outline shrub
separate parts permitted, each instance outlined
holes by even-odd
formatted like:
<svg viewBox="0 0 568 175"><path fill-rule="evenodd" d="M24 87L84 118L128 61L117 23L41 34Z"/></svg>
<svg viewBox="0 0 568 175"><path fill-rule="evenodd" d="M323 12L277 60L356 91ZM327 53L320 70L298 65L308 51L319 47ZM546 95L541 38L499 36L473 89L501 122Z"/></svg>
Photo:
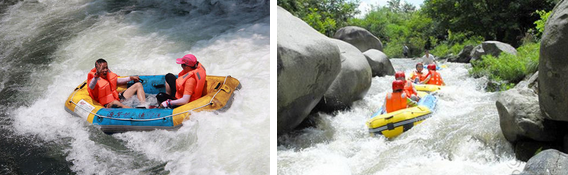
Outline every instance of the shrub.
<svg viewBox="0 0 568 175"><path fill-rule="evenodd" d="M470 74L476 77L486 76L493 81L498 82L498 88L494 89L490 88L487 90L506 90L512 88L516 84L523 80L526 76L532 74L538 70L539 57L540 43L528 43L518 48L517 56L503 52L497 57L490 55L483 55L481 60L472 61L473 68L470 70Z"/></svg>

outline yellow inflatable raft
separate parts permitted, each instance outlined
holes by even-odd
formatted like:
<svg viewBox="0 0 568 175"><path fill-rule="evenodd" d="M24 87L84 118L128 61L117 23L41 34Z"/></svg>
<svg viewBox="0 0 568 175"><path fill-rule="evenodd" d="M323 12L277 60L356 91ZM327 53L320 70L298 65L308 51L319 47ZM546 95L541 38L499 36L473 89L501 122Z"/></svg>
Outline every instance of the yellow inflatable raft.
<svg viewBox="0 0 568 175"><path fill-rule="evenodd" d="M203 96L196 100L181 106L174 109L160 109L156 108L152 109L122 108L105 108L99 103L93 100L89 95L85 81L75 88L65 103L65 109L71 114L82 117L88 122L99 127L104 133L111 133L131 131L145 131L157 129L176 129L181 127L183 121L189 119L191 112L208 111L223 111L230 107L233 99L234 91L241 88L240 82L236 79L230 76L214 76L208 75L206 79L206 85ZM148 76L140 76L141 82L143 84L146 94L156 94L160 92L165 92L164 81L164 75L152 75ZM119 92L126 90L127 86L134 84L131 81L128 85L124 85L117 88Z"/></svg>

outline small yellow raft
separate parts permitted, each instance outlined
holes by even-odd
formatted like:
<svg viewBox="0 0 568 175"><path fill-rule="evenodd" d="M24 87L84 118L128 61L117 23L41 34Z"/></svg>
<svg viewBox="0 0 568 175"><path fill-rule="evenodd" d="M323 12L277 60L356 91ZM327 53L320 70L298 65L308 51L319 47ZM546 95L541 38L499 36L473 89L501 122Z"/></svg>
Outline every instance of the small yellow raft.
<svg viewBox="0 0 568 175"><path fill-rule="evenodd" d="M150 109L124 108L105 108L99 103L91 98L87 90L87 81L85 81L78 86L69 97L65 103L65 109L71 114L82 117L88 122L99 127L105 133L113 133L131 131L147 131L157 129L164 129L168 130L180 128L183 121L189 119L191 112L208 111L223 111L229 108L233 100L234 91L241 88L240 82L236 79L230 76L214 76L208 75L206 78L206 85L203 96L196 100L181 106L174 109L160 109L156 108ZM145 94L156 94L160 92L165 92L165 80L164 75L151 75L147 76L140 76L141 82L144 88ZM131 85L135 82L129 82L128 85L120 86L116 89L120 92L125 90Z"/></svg>
<svg viewBox="0 0 568 175"><path fill-rule="evenodd" d="M441 90L442 88L443 87L438 85L424 84L414 84L414 86L417 91L434 92L438 90Z"/></svg>
<svg viewBox="0 0 568 175"><path fill-rule="evenodd" d="M388 138L395 137L410 129L414 126L420 123L431 116L432 111L435 107L437 99L433 95L418 91L421 98L417 106L404 109L384 114L383 115L384 110L382 108L371 117L366 123L369 129L370 136L383 135Z"/></svg>

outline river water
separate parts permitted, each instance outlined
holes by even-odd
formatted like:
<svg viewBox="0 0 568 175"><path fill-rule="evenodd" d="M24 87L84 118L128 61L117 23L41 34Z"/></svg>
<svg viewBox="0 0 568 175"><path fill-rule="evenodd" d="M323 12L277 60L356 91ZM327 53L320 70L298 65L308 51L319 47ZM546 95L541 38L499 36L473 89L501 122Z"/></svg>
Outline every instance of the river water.
<svg viewBox="0 0 568 175"><path fill-rule="evenodd" d="M269 110L270 86L270 19L269 2L265 0L178 0L174 1L152 0L133 0L119 1L97 0L73 0L69 1L49 0L0 1L0 174L260 174L269 174L270 114ZM235 93L235 100L231 108L223 113L206 112L196 113L177 131L130 132L112 135L107 135L78 117L73 116L64 110L64 102L76 86L85 80L96 59L103 58L109 62L109 69L120 75L149 75L181 72L181 67L174 60L188 53L193 53L206 68L209 75L230 75L240 80L243 88Z"/></svg>
<svg viewBox="0 0 568 175"><path fill-rule="evenodd" d="M487 84L487 80L482 78L474 79L468 75L469 64L447 63L448 68L439 71L448 86L439 91L437 105L432 117L392 140L388 140L383 137L370 137L365 123L369 118L383 103L387 91L391 91L391 82L395 80L393 76L373 77L371 87L364 99L355 102L352 109L331 114L318 113L313 115L315 127L302 129L278 138L279 144L277 154L278 174L434 174L513 174L521 171L525 163L515 159L513 150L500 131L498 114L495 105L499 93L485 92L484 88ZM402 70L409 74L418 60L406 59L391 59L395 70Z"/></svg>

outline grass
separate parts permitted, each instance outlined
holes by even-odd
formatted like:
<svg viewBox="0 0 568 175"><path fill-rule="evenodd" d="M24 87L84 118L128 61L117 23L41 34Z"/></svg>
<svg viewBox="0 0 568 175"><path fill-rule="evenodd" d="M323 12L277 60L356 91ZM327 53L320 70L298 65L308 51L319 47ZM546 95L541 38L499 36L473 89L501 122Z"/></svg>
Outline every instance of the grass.
<svg viewBox="0 0 568 175"><path fill-rule="evenodd" d="M517 49L517 55L514 55L503 52L497 57L490 55L483 55L481 60L472 61L473 68L468 72L475 77L487 76L491 81L497 82L494 87L488 87L488 91L493 91L506 90L512 88L516 84L523 80L526 76L534 73L538 70L540 47L540 43L527 43Z"/></svg>

